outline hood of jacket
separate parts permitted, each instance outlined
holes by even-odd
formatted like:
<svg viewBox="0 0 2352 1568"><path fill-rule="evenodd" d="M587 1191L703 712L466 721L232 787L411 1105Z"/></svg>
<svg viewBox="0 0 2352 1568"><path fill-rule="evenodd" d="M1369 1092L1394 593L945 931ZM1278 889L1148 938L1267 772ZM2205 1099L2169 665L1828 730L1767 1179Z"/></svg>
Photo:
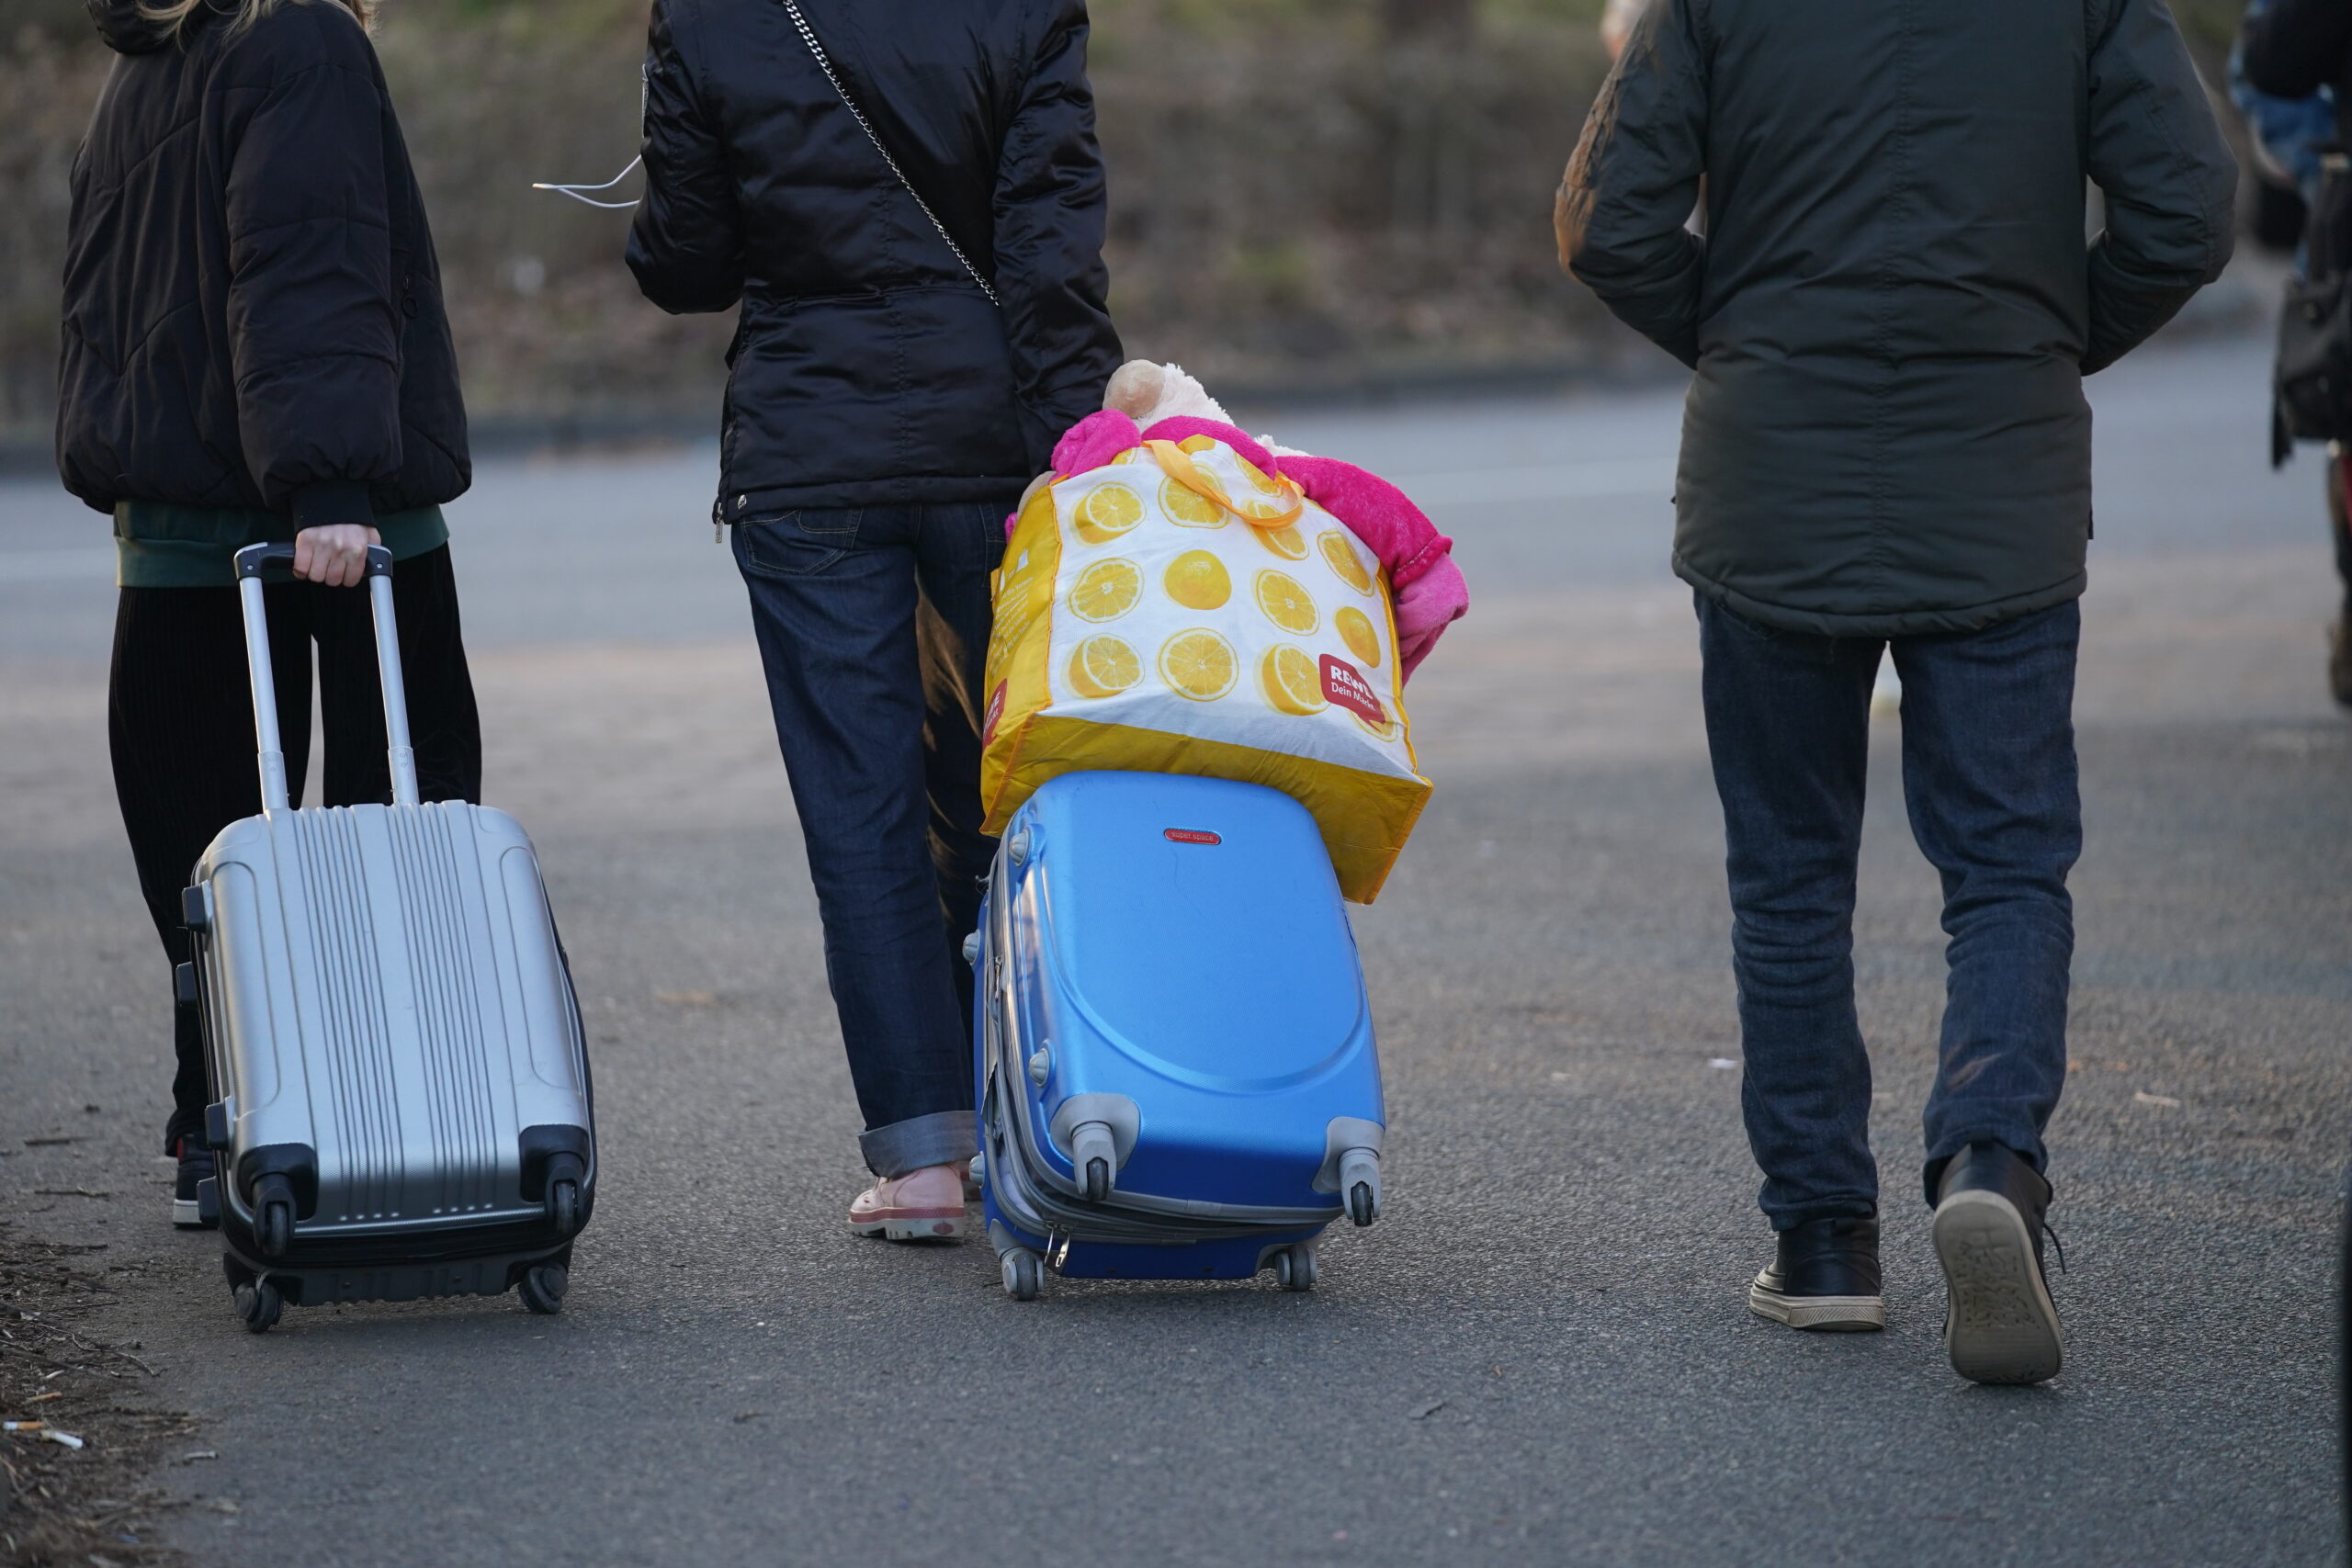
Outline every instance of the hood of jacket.
<svg viewBox="0 0 2352 1568"><path fill-rule="evenodd" d="M124 55L138 55L161 51L171 39L170 30L141 15L141 0L85 0L86 9L97 32L109 48ZM202 21L202 16L191 18L191 25Z"/></svg>

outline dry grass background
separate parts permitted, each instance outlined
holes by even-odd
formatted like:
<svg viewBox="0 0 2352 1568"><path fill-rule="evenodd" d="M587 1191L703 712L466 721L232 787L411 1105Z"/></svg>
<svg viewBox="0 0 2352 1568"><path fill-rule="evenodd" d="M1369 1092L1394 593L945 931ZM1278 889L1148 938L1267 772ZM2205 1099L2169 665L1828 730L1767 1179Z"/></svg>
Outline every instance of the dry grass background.
<svg viewBox="0 0 2352 1568"><path fill-rule="evenodd" d="M1113 186L1113 309L1132 353L1181 360L1225 385L1340 385L1419 373L1606 359L1629 349L1588 296L1558 275L1549 224L1550 197L1606 65L1594 28L1601 0L1093 0L1092 66ZM714 408L731 317L673 320L640 300L618 259L625 218L528 191L532 179L604 179L633 154L646 0L385 0L378 43L432 209L471 407L478 417L699 416ZM0 0L0 435L36 435L51 417L59 275L71 158L109 61L74 0ZM2209 66L2225 52L2236 0L2181 0L2180 9Z"/></svg>

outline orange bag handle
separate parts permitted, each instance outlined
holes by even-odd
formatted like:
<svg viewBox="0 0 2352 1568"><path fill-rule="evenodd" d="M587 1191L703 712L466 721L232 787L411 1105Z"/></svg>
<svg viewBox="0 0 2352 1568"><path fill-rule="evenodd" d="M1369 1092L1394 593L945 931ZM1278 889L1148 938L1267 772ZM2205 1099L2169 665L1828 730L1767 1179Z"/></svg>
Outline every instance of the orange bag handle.
<svg viewBox="0 0 2352 1568"><path fill-rule="evenodd" d="M1235 505L1213 477L1201 470L1191 455L1176 444L1166 440L1151 440L1145 443L1168 478L1253 526L1267 530L1281 528L1296 521L1304 513L1305 498L1297 484L1286 476L1278 476L1278 481L1292 498L1288 510L1277 515L1260 516L1246 513Z"/></svg>

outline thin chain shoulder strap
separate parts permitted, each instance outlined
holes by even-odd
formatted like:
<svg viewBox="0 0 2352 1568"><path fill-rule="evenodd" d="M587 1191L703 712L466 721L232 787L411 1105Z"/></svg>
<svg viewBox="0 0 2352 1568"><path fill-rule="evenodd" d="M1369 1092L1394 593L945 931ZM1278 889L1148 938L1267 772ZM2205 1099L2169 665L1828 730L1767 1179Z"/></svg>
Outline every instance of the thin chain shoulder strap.
<svg viewBox="0 0 2352 1568"><path fill-rule="evenodd" d="M1002 307L995 288L979 272L905 173L853 97L848 94L827 53L796 0L779 0L797 33L840 99L900 184L910 195L959 263L993 306Z"/></svg>

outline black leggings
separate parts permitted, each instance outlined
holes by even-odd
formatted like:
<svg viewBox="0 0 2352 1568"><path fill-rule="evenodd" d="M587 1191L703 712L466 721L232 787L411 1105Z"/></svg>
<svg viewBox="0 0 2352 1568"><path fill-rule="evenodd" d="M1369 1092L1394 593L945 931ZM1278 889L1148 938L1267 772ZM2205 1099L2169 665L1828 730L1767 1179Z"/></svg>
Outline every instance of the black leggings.
<svg viewBox="0 0 2352 1568"><path fill-rule="evenodd" d="M117 791L141 890L171 964L190 956L179 899L196 862L222 827L261 811L254 727L241 609L235 588L120 589L109 694L109 738ZM382 705L366 591L291 581L265 588L281 735L292 802L300 806L310 749L311 644L316 643L324 736L323 805L389 802L390 792ZM480 799L481 727L464 653L450 554L446 546L400 563L392 578L411 729L423 799ZM208 1091L201 1043L193 1018L182 1015L175 1023L176 1074L164 1148L201 1126Z"/></svg>

